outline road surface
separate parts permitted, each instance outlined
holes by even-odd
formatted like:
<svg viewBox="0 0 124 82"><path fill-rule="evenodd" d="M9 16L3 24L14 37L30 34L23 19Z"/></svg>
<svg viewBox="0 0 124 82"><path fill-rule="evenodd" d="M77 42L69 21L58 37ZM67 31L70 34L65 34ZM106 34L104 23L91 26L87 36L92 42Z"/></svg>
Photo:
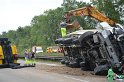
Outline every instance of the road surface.
<svg viewBox="0 0 124 82"><path fill-rule="evenodd" d="M39 70L34 67L27 67L29 68L14 69L8 68L0 69L0 82L107 82L105 77L99 76L84 76L86 75L80 76L72 75L62 74L51 72L44 70Z"/></svg>
<svg viewBox="0 0 124 82"><path fill-rule="evenodd" d="M97 78L89 77L74 76L61 74L54 73L42 71L36 70L34 68L30 68L16 69L4 68L6 69L0 69L0 82L106 82L105 79L100 77L101 78L97 81L96 81L98 77Z"/></svg>

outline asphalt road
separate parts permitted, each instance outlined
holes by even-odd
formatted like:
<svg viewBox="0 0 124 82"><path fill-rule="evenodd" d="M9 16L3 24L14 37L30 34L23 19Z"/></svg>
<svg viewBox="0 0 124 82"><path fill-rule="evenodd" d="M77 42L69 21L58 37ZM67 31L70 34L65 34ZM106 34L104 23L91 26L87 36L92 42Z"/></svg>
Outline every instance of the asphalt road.
<svg viewBox="0 0 124 82"><path fill-rule="evenodd" d="M27 67L29 68L14 69L8 68L0 69L0 82L107 82L105 77L97 76L78 76L72 75L62 74L51 72L44 70L38 70L34 67ZM45 63L37 63L39 66L39 64L43 64ZM53 67L53 64L45 64L47 65L52 65ZM54 66L56 66L55 64Z"/></svg>
<svg viewBox="0 0 124 82"><path fill-rule="evenodd" d="M35 68L28 68L16 69L6 68L4 69L0 69L0 82L108 82L104 79L106 78L98 77L91 77L79 76L67 75L54 73L42 71L40 70L35 70Z"/></svg>

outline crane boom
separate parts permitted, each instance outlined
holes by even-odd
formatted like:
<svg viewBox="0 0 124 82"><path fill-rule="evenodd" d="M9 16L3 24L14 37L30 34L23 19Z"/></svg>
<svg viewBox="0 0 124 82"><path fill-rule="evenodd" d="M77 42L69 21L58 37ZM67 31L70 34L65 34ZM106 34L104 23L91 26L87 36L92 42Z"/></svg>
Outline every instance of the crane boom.
<svg viewBox="0 0 124 82"><path fill-rule="evenodd" d="M65 16L66 19L70 18L72 16L90 16L102 22L107 22L109 25L114 26L115 26L115 22L101 13L94 7L92 6L85 6L87 7L80 8L66 12L64 16Z"/></svg>

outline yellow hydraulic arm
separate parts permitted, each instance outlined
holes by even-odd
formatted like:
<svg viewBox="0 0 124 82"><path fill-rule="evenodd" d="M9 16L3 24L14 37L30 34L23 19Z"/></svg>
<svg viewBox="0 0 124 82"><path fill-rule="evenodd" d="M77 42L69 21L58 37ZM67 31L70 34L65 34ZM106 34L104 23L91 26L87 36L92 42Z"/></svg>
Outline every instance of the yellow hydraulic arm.
<svg viewBox="0 0 124 82"><path fill-rule="evenodd" d="M92 6L85 6L87 7L80 8L66 12L64 16L67 21L71 16L90 16L102 22L107 22L109 25L114 26L115 26L115 22L101 13L94 7Z"/></svg>

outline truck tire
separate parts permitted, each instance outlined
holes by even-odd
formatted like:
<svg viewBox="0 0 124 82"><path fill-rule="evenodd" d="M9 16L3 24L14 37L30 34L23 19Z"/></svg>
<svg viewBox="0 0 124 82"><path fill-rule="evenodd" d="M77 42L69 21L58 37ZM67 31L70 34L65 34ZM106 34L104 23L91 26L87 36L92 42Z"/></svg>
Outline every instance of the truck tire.
<svg viewBox="0 0 124 82"><path fill-rule="evenodd" d="M70 62L66 60L65 63L66 67L67 65L68 67Z"/></svg>
<svg viewBox="0 0 124 82"><path fill-rule="evenodd" d="M81 70L86 71L90 71L85 67L81 67Z"/></svg>
<svg viewBox="0 0 124 82"><path fill-rule="evenodd" d="M62 43L65 44L71 44L72 42L72 38L66 38L62 40Z"/></svg>
<svg viewBox="0 0 124 82"><path fill-rule="evenodd" d="M81 44L82 42L82 41L90 36L92 36L94 33L91 31L87 31L89 32L86 32L80 36L79 41Z"/></svg>
<svg viewBox="0 0 124 82"><path fill-rule="evenodd" d="M98 66L94 69L95 76L96 75L107 75L107 73L108 69L109 69L107 65L100 65Z"/></svg>
<svg viewBox="0 0 124 82"><path fill-rule="evenodd" d="M69 67L75 68L79 68L80 67L79 63L75 62L70 62L69 65Z"/></svg>
<svg viewBox="0 0 124 82"><path fill-rule="evenodd" d="M80 62L80 66L83 67L85 67L85 62Z"/></svg>
<svg viewBox="0 0 124 82"><path fill-rule="evenodd" d="M62 44L62 40L65 38L60 38L55 40L55 44Z"/></svg>
<svg viewBox="0 0 124 82"><path fill-rule="evenodd" d="M62 63L60 64L65 64L65 60L63 59L59 61Z"/></svg>

